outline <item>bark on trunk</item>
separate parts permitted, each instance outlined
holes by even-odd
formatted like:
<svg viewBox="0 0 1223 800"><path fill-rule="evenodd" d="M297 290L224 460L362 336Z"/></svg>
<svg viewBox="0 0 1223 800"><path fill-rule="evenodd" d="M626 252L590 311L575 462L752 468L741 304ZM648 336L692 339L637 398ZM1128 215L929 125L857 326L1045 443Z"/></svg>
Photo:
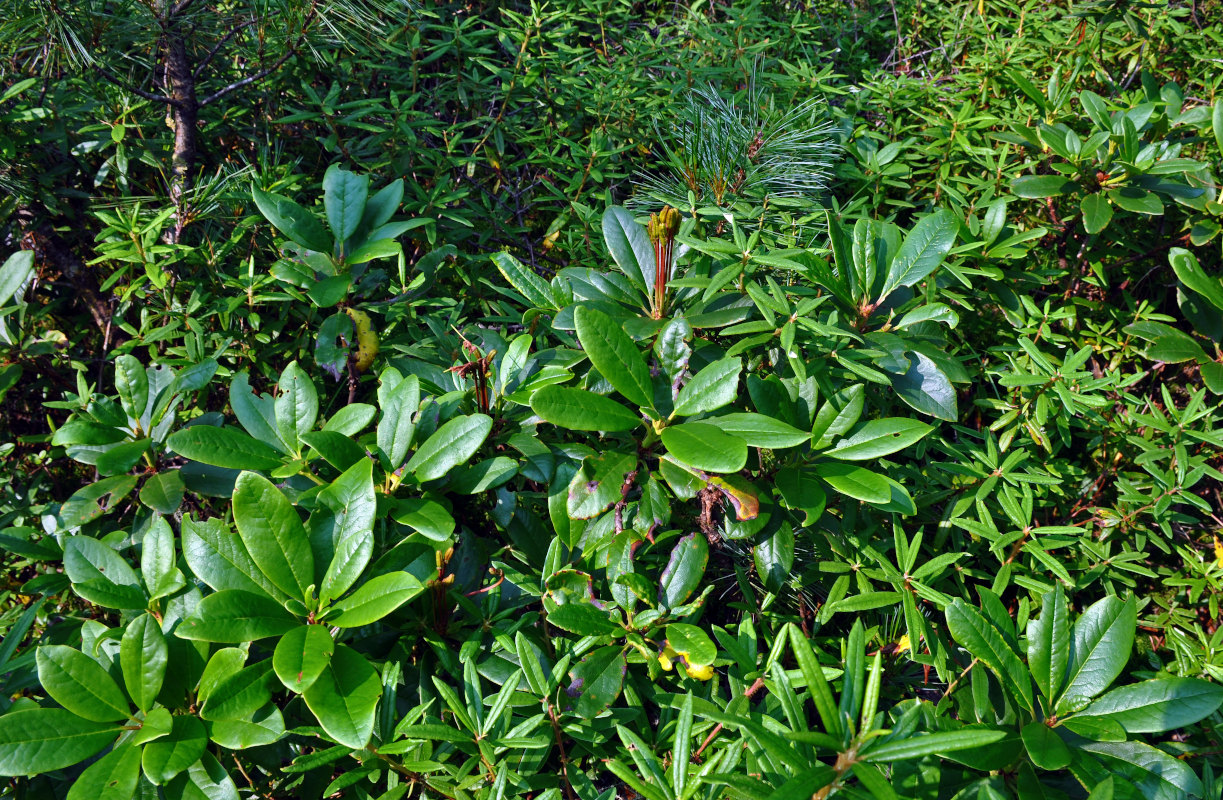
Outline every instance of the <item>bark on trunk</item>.
<svg viewBox="0 0 1223 800"><path fill-rule="evenodd" d="M176 209L174 230L165 237L172 243L177 242L187 221L186 194L191 189L197 151L197 128L199 107L192 67L187 55L186 44L179 30L173 28L168 32L165 48L165 72L171 87L170 96L176 101L171 107L172 120L174 129L174 145L171 162L170 198Z"/></svg>

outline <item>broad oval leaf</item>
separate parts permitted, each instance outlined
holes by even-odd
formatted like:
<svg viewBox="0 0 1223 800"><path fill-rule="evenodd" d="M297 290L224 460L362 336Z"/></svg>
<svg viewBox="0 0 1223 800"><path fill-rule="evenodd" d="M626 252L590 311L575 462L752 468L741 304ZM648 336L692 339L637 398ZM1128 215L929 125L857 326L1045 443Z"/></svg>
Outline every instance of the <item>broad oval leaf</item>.
<svg viewBox="0 0 1223 800"><path fill-rule="evenodd" d="M197 761L204 754L208 739L204 726L197 717L189 715L181 715L173 717L173 726L170 734L145 744L142 759L142 765L145 776L156 785L161 785L185 770Z"/></svg>
<svg viewBox="0 0 1223 800"><path fill-rule="evenodd" d="M384 617L422 592L424 588L414 576L405 572L394 572L372 578L347 597L334 605L332 615L327 619L328 624L340 627L357 627L370 624Z"/></svg>
<svg viewBox="0 0 1223 800"><path fill-rule="evenodd" d="M948 629L955 641L994 672L1013 697L1020 701L1024 708L1031 710L1033 706L1030 674L1018 656L1007 643L1003 634L982 615L980 611L958 598L945 608Z"/></svg>
<svg viewBox="0 0 1223 800"><path fill-rule="evenodd" d="M338 242L345 242L355 232L361 221L365 208L368 195L369 178L343 169L334 163L325 172L323 182L325 210L332 233Z"/></svg>
<svg viewBox="0 0 1223 800"><path fill-rule="evenodd" d="M116 748L88 767L73 784L67 795L67 800L131 800L136 796L136 789L140 774L142 751L140 747L128 744Z"/></svg>
<svg viewBox="0 0 1223 800"><path fill-rule="evenodd" d="M279 589L291 597L306 602L308 588L314 584L314 557L308 536L295 508L280 490L264 477L252 472L243 472L237 480L233 497L233 512L236 526L247 551L262 573Z"/></svg>
<svg viewBox="0 0 1223 800"><path fill-rule="evenodd" d="M615 389L631 402L647 408L653 405L653 386L648 367L634 342L624 331L622 325L601 311L587 306L578 306L574 315L578 338L592 365Z"/></svg>
<svg viewBox="0 0 1223 800"><path fill-rule="evenodd" d="M120 688L98 662L76 649L61 645L43 645L36 650L36 659L39 682L48 695L66 709L79 717L95 722L112 722L128 718L130 712L127 700Z"/></svg>
<svg viewBox="0 0 1223 800"><path fill-rule="evenodd" d="M446 475L452 468L469 460L483 444L492 428L492 419L484 414L456 417L442 425L413 455L404 469L414 474L421 482L438 479Z"/></svg>
<svg viewBox="0 0 1223 800"><path fill-rule="evenodd" d="M602 229L607 247L614 260L624 274L642 290L653 285L656 268L653 250L645 227L637 223L626 209L618 206L609 206L602 216Z"/></svg>
<svg viewBox="0 0 1223 800"><path fill-rule="evenodd" d="M176 637L187 639L223 643L241 643L284 634L298 626L300 621L274 601L264 596L231 589L205 596L196 607L192 614L184 619L175 630Z"/></svg>
<svg viewBox="0 0 1223 800"><path fill-rule="evenodd" d="M743 469L747 460L747 445L744 440L725 432L714 423L699 421L666 427L661 434L662 442L670 454L680 461L699 470L717 473L733 473Z"/></svg>
<svg viewBox="0 0 1223 800"><path fill-rule="evenodd" d="M257 207L266 219L283 234L293 241L313 251L330 253L332 246L331 237L314 214L287 197L254 189L252 193Z"/></svg>
<svg viewBox="0 0 1223 800"><path fill-rule="evenodd" d="M381 695L381 682L375 668L359 653L343 645L337 645L330 661L319 676L303 694L306 704L329 736L337 742L351 749L363 749L372 735L376 708Z"/></svg>
<svg viewBox="0 0 1223 800"><path fill-rule="evenodd" d="M944 210L922 217L905 238L888 268L888 273L879 300L901 286L912 286L931 274L944 260L955 242L958 228L956 216L951 211Z"/></svg>
<svg viewBox="0 0 1223 800"><path fill-rule="evenodd" d="M1056 710L1059 715L1080 709L1110 685L1123 670L1131 655L1137 625L1136 606L1133 598L1123 601L1114 596L1108 596L1090 606L1076 622L1073 628L1066 687L1057 701Z"/></svg>
<svg viewBox="0 0 1223 800"><path fill-rule="evenodd" d="M323 625L303 625L285 634L277 643L273 655L273 667L277 676L283 685L291 691L301 693L310 687L328 665L335 650L334 640Z"/></svg>
<svg viewBox="0 0 1223 800"><path fill-rule="evenodd" d="M828 456L847 461L860 461L874 459L894 453L920 440L933 430L931 426L916 420L897 418L887 418L867 422L857 427L851 434L837 442L836 446L824 454Z"/></svg>
<svg viewBox="0 0 1223 800"><path fill-rule="evenodd" d="M121 640L120 657L124 682L131 699L141 711L147 712L151 709L162 686L169 660L168 646L160 624L151 614L146 613L130 622Z"/></svg>
<svg viewBox="0 0 1223 800"><path fill-rule="evenodd" d="M630 430L643 424L640 416L614 400L587 390L550 385L535 391L531 397L531 409L547 422L569 430L582 431L619 431Z"/></svg>
<svg viewBox="0 0 1223 800"><path fill-rule="evenodd" d="M1152 733L1172 730L1190 725L1210 715L1223 704L1223 686L1199 679L1174 677L1151 680L1115 689L1100 697L1076 715L1075 719L1102 717L1120 723L1128 733Z"/></svg>
<svg viewBox="0 0 1223 800"><path fill-rule="evenodd" d="M271 447L234 428L219 428L208 425L198 424L177 431L168 438L167 445L172 451L188 459L212 466L234 469L269 471L278 468L283 462L281 454Z"/></svg>
<svg viewBox="0 0 1223 800"><path fill-rule="evenodd" d="M587 602L568 602L547 615L547 622L564 630L583 636L596 636L614 633L621 628L608 613Z"/></svg>
<svg viewBox="0 0 1223 800"><path fill-rule="evenodd" d="M837 462L825 462L814 465L814 472L838 492L849 497L866 502L875 503L888 503L892 497L891 485L885 477L869 470L852 464Z"/></svg>
<svg viewBox="0 0 1223 800"><path fill-rule="evenodd" d="M715 410L734 402L738 392L739 376L742 370L742 360L736 357L722 359L711 363L702 369L683 386L676 399L674 409L675 415L686 416Z"/></svg>
<svg viewBox="0 0 1223 800"><path fill-rule="evenodd" d="M709 543L702 534L693 533L682 537L674 546L659 581L658 597L660 604L668 608L674 608L683 604L692 594L700 584L705 572L709 556Z"/></svg>
<svg viewBox="0 0 1223 800"><path fill-rule="evenodd" d="M121 731L115 724L84 719L64 709L46 708L35 708L13 712L0 717L0 776L18 776L39 774L65 768L84 760L100 751L113 741Z"/></svg>

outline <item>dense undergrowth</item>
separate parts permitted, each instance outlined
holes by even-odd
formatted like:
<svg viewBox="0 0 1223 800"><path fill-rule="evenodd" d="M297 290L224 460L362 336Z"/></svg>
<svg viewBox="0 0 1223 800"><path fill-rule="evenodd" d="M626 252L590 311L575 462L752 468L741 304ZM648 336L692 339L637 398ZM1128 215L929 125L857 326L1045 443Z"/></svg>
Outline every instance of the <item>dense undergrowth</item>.
<svg viewBox="0 0 1223 800"><path fill-rule="evenodd" d="M1223 208L1216 185L1223 162L1223 5L1208 1L677 3L125 3L26 4L0 26L0 456L0 539L6 571L0 599L0 795L17 798L794 798L1219 798L1223 691L1223 409Z"/></svg>

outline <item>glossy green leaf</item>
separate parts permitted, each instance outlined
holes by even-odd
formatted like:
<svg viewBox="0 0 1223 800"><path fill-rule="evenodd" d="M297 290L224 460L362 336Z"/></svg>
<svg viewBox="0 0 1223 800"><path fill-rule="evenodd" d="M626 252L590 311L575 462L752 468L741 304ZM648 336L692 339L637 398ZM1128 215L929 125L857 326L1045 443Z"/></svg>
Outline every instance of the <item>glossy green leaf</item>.
<svg viewBox="0 0 1223 800"><path fill-rule="evenodd" d="M266 471L275 469L281 465L283 460L281 454L269 446L234 428L219 428L207 425L197 424L177 431L168 438L167 445L172 451L188 459L213 466L234 469L250 469Z"/></svg>
<svg viewBox="0 0 1223 800"><path fill-rule="evenodd" d="M332 246L331 237L314 214L288 198L276 194L263 192L255 188L252 193L256 205L265 218L283 234L295 242L311 250L329 253Z"/></svg>
<svg viewBox="0 0 1223 800"><path fill-rule="evenodd" d="M550 385L540 389L531 396L531 409L546 421L565 429L579 431L622 431L634 429L642 424L641 416L615 400L586 390Z"/></svg>
<svg viewBox="0 0 1223 800"><path fill-rule="evenodd" d="M1071 763L1071 752L1065 743L1057 733L1042 721L1033 721L1021 729L1021 736L1026 750L1033 763L1040 769L1054 771L1066 768Z"/></svg>
<svg viewBox="0 0 1223 800"><path fill-rule="evenodd" d="M659 579L658 599L660 604L668 608L674 608L683 604L699 586L705 572L709 556L709 544L702 534L690 534L683 537L674 545L667 563Z"/></svg>
<svg viewBox="0 0 1223 800"><path fill-rule="evenodd" d="M1029 199L1041 199L1069 194L1075 191L1079 187L1075 183L1059 175L1036 175L1034 176L1022 176L1013 180L1011 184L1011 190L1018 197Z"/></svg>
<svg viewBox="0 0 1223 800"><path fill-rule="evenodd" d="M1030 675L1026 667L998 629L984 617L978 609L957 598L945 610L948 629L954 640L997 675L1003 686L1026 709L1033 709L1033 700Z"/></svg>
<svg viewBox="0 0 1223 800"><path fill-rule="evenodd" d="M725 432L714 423L703 422L688 422L666 428L662 431L661 439L669 454L685 464L700 470L717 473L736 473L745 466L747 459L747 445L744 440Z"/></svg>
<svg viewBox="0 0 1223 800"><path fill-rule="evenodd" d="M1040 692L1050 702L1058 697L1064 683L1070 648L1070 627L1068 610L1065 595L1060 585L1043 596L1040 615L1028 623L1027 638L1027 651L1030 670Z"/></svg>
<svg viewBox="0 0 1223 800"><path fill-rule="evenodd" d="M703 420L716 426L726 433L741 439L749 446L773 449L780 449L797 446L810 440L810 434L773 417L762 414L749 412L737 412Z"/></svg>
<svg viewBox="0 0 1223 800"><path fill-rule="evenodd" d="M887 297L894 289L903 286L913 286L928 276L944 261L955 242L958 228L956 216L951 211L943 210L928 215L919 220L906 237L888 267L888 273L879 297Z"/></svg>
<svg viewBox="0 0 1223 800"><path fill-rule="evenodd" d="M326 603L347 591L358 579L368 564L373 551L373 530L376 516L377 504L372 478L373 462L368 459L361 459L317 495L318 502L332 513L333 524L330 536L333 555L322 581L319 596L321 602Z"/></svg>
<svg viewBox="0 0 1223 800"><path fill-rule="evenodd" d="M622 489L626 476L637 467L636 454L611 450L600 455L586 458L570 480L564 497L566 501L563 510L573 519L588 519L597 515L621 498Z"/></svg>
<svg viewBox="0 0 1223 800"><path fill-rule="evenodd" d="M301 623L280 605L267 597L239 590L227 589L205 596L196 607L193 613L182 621L174 632L179 638L222 643L242 643L285 634Z"/></svg>
<svg viewBox="0 0 1223 800"><path fill-rule="evenodd" d="M613 387L632 403L648 408L653 406L653 387L648 368L635 343L623 330L623 326L601 311L587 306L579 306L575 311L574 317L578 338L592 365Z"/></svg>
<svg viewBox="0 0 1223 800"><path fill-rule="evenodd" d="M133 800L136 796L136 788L140 775L142 751L140 747L127 744L116 748L85 769L72 785L67 794L67 800Z"/></svg>
<svg viewBox="0 0 1223 800"><path fill-rule="evenodd" d="M1076 622L1073 628L1066 686L1057 702L1056 710L1059 715L1081 709L1093 698L1102 692L1120 675L1131 655L1137 625L1136 606L1133 598L1123 601L1113 595L1102 599L1088 608Z"/></svg>
<svg viewBox="0 0 1223 800"><path fill-rule="evenodd" d="M1004 738L1005 734L1000 731L984 730L962 730L929 733L917 735L899 741L883 743L873 747L863 754L863 758L872 763L883 763L976 748L996 742Z"/></svg>
<svg viewBox="0 0 1223 800"><path fill-rule="evenodd" d="M279 599L287 597L262 572L250 556L240 537L231 531L224 521L215 518L199 522L186 516L181 524L183 555L193 574L214 590L235 589Z"/></svg>
<svg viewBox="0 0 1223 800"><path fill-rule="evenodd" d="M273 655L273 665L276 675L284 686L291 691L300 693L311 686L330 661L335 649L334 641L324 626L304 625L287 632L277 643Z"/></svg>
<svg viewBox="0 0 1223 800"><path fill-rule="evenodd" d="M44 645L36 649L38 681L49 696L73 714L94 722L111 722L126 719L130 714L127 699L109 674L94 660L78 650L62 645Z"/></svg>
<svg viewBox="0 0 1223 800"><path fill-rule="evenodd" d="M571 683L565 693L576 700L574 711L580 716L589 719L596 717L610 705L620 693L626 669L625 657L619 647L603 647L589 653L570 669Z"/></svg>
<svg viewBox="0 0 1223 800"><path fill-rule="evenodd" d="M903 401L916 410L937 418L952 422L958 420L958 404L955 390L946 374L927 356L918 352L910 351L905 354L911 359L910 369L900 375L891 375L892 387Z"/></svg>
<svg viewBox="0 0 1223 800"><path fill-rule="evenodd" d="M683 623L672 623L665 626L666 643L690 665L698 666L711 665L717 657L716 647L706 632L697 626Z"/></svg>
<svg viewBox="0 0 1223 800"><path fill-rule="evenodd" d="M251 558L261 571L278 589L291 597L306 601L308 588L314 584L314 557L308 536L295 508L280 490L264 477L252 472L244 472L238 477L233 496L233 513L238 532Z"/></svg>
<svg viewBox="0 0 1223 800"><path fill-rule="evenodd" d="M246 719L270 701L274 681L272 677L272 665L265 659L242 669L221 679L200 708L199 717L211 721Z"/></svg>
<svg viewBox="0 0 1223 800"><path fill-rule="evenodd" d="M1107 194L1110 200L1119 208L1134 213L1151 216L1156 216L1164 214L1164 205L1158 194L1151 191L1134 186L1127 186L1109 190Z"/></svg>
<svg viewBox="0 0 1223 800"><path fill-rule="evenodd" d="M192 765L204 754L208 739L203 725L197 717L188 715L181 715L173 717L173 727L170 734L146 744L143 751L142 764L144 775L156 785L161 785Z"/></svg>
<svg viewBox="0 0 1223 800"><path fill-rule="evenodd" d="M1097 234L1107 228L1113 216L1113 208L1104 194L1090 194L1083 198L1080 206L1083 217L1084 228L1088 234Z"/></svg>
<svg viewBox="0 0 1223 800"><path fill-rule="evenodd" d="M1169 252L1169 261L1179 281L1188 289L1200 295L1210 302L1217 310L1223 312L1223 282L1217 277L1212 277L1205 272L1192 252L1181 248L1172 248Z"/></svg>
<svg viewBox="0 0 1223 800"><path fill-rule="evenodd" d="M332 614L328 617L328 624L340 627L357 627L370 624L384 617L422 592L424 588L414 576L405 572L394 572L378 576L365 583L350 595L334 605Z"/></svg>
<svg viewBox="0 0 1223 800"><path fill-rule="evenodd" d="M607 612L589 603L577 602L570 602L560 606L554 611L548 614L547 619L550 624L567 631L583 636L597 636L611 634L621 629Z"/></svg>
<svg viewBox="0 0 1223 800"><path fill-rule="evenodd" d="M89 758L113 742L121 731L115 724L84 719L64 709L46 708L34 708L0 715L0 776L32 775L62 769Z"/></svg>
<svg viewBox="0 0 1223 800"><path fill-rule="evenodd" d="M438 479L446 475L452 468L469 460L481 447L492 429L492 419L482 413L455 418L442 425L413 455L405 467L405 471L412 472L421 482Z"/></svg>
<svg viewBox="0 0 1223 800"><path fill-rule="evenodd" d="M1099 758L1106 769L1126 778L1132 782L1146 800L1179 800L1186 797L1200 797L1204 794L1201 781L1188 764L1149 745L1138 742L1087 742L1078 744L1078 748Z"/></svg>
<svg viewBox="0 0 1223 800"><path fill-rule="evenodd" d="M415 375L409 375L398 382L385 396L380 392L379 396L382 413L377 430L377 443L386 461L385 466L392 471L398 468L402 464L413 441L415 432L415 417L420 405L420 389L419 378Z"/></svg>
<svg viewBox="0 0 1223 800"><path fill-rule="evenodd" d="M1209 716L1223 704L1223 686L1203 680L1191 678L1172 677L1156 679L1117 688L1100 697L1076 715L1076 719L1102 717L1120 723L1128 733L1148 733L1168 731L1188 726Z"/></svg>
<svg viewBox="0 0 1223 800"><path fill-rule="evenodd" d="M742 361L738 358L725 358L713 362L702 369L687 382L680 391L675 402L674 413L683 417L715 410L733 402L738 394L739 376L742 370Z"/></svg>
<svg viewBox="0 0 1223 800"><path fill-rule="evenodd" d="M368 195L369 181L368 176L357 175L333 164L326 171L323 179L324 205L330 228L337 241L344 242L355 232L362 219Z"/></svg>
<svg viewBox="0 0 1223 800"><path fill-rule="evenodd" d="M836 443L835 447L824 454L845 461L857 461L870 460L894 453L924 438L934 428L917 420L898 418L887 418L866 422L852 430L850 434Z"/></svg>
<svg viewBox="0 0 1223 800"><path fill-rule="evenodd" d="M602 230L609 253L625 275L640 288L647 289L653 285L656 268L654 261L653 247L649 240L645 227L637 223L628 211L618 206L609 206L604 213L602 219Z"/></svg>
<svg viewBox="0 0 1223 800"><path fill-rule="evenodd" d="M139 493L140 501L147 507L160 514L167 515L172 514L177 511L181 504L185 493L185 486L179 469L169 469L155 474L147 478Z"/></svg>
<svg viewBox="0 0 1223 800"><path fill-rule="evenodd" d="M837 462L820 462L813 466L815 474L825 481L835 490L841 494L861 501L875 503L886 503L892 498L892 490L888 480L879 474L853 464Z"/></svg>
<svg viewBox="0 0 1223 800"><path fill-rule="evenodd" d="M330 661L319 676L303 694L306 704L329 736L338 743L353 749L361 749L368 743L372 734L376 709L382 689L377 671L363 656L345 645L337 645Z"/></svg>
<svg viewBox="0 0 1223 800"><path fill-rule="evenodd" d="M550 288L546 282L512 255L506 252L492 254L492 260L506 281L525 297L531 308L550 309L555 307Z"/></svg>
<svg viewBox="0 0 1223 800"><path fill-rule="evenodd" d="M169 661L169 651L160 623L151 614L145 613L128 624L121 641L120 662L128 694L139 709L147 713L152 707L162 686Z"/></svg>

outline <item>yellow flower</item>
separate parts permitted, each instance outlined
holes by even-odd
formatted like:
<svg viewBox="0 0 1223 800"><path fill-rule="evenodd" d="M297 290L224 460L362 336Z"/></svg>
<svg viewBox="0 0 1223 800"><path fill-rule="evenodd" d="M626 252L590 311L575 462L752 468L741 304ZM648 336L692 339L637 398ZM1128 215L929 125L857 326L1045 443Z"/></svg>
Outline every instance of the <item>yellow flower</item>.
<svg viewBox="0 0 1223 800"><path fill-rule="evenodd" d="M701 681L708 681L713 677L714 671L712 665L689 665L685 664L685 669L689 677Z"/></svg>
<svg viewBox="0 0 1223 800"><path fill-rule="evenodd" d="M1221 542L1218 536L1214 536L1214 552L1217 564L1221 567L1223 567L1223 542Z"/></svg>
<svg viewBox="0 0 1223 800"><path fill-rule="evenodd" d="M908 634L903 634L896 644L895 654L899 655L911 649L911 644Z"/></svg>

